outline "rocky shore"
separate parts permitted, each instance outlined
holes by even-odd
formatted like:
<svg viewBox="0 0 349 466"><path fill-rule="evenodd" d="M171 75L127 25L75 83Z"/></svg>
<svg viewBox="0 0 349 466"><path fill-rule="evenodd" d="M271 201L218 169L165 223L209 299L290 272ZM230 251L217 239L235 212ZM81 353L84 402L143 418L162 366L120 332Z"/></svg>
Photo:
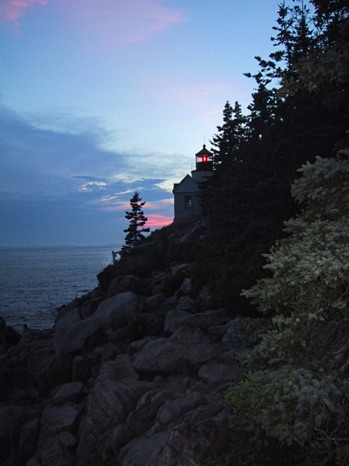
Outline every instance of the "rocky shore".
<svg viewBox="0 0 349 466"><path fill-rule="evenodd" d="M38 331L27 329L20 340L0 356L0 464L5 466L94 466L98 465L151 466L205 465L208 459L216 456L227 447L229 436L227 427L234 422L233 414L224 401L224 394L227 388L239 380L241 371L235 358L236 351L248 345L247 337L239 330L239 318L231 318L225 309L210 309L208 291L204 287L194 300L190 295L190 264L175 264L146 278L129 275L115 277L103 293L99 288L60 309L53 329ZM164 293L165 283L180 272L183 278L172 294Z"/></svg>

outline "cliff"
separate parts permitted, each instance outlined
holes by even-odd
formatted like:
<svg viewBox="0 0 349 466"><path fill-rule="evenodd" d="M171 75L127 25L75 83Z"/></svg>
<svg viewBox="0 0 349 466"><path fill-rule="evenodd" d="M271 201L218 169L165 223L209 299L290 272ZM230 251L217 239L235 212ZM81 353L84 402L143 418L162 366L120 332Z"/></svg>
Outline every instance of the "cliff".
<svg viewBox="0 0 349 466"><path fill-rule="evenodd" d="M232 319L226 309L211 309L208 290L204 287L193 297L191 293L191 263L176 260L158 267L153 266L150 274L121 274L122 266L106 270L100 276L100 287L60 309L54 328L42 331L26 330L20 341L1 356L0 383L0 465L53 466L79 466L112 465L137 466L204 465L209 458L216 456L228 446L228 427L234 420L231 410L224 401L224 392L239 380L241 371L235 359L236 351L248 345L248 339L239 329L240 318ZM176 244L188 244L193 235L184 232L175 239Z"/></svg>

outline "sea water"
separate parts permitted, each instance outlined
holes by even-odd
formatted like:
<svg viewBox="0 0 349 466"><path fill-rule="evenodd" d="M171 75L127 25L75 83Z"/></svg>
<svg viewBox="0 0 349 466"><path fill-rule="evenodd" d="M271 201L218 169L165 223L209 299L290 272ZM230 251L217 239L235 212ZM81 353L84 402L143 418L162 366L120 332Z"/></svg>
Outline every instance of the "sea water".
<svg viewBox="0 0 349 466"><path fill-rule="evenodd" d="M57 308L72 301L75 297L79 297L94 289L98 285L97 274L112 262L112 246L101 246L97 247L51 247L29 248L0 248L0 315L5 319L6 323L21 332L24 325L34 329L52 328L57 314Z"/></svg>

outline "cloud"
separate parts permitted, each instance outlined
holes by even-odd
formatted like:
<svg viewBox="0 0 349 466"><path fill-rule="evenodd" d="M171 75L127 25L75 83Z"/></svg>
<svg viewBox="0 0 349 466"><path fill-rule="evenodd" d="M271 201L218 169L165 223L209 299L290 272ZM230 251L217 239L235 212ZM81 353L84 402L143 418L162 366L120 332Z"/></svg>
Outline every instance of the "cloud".
<svg viewBox="0 0 349 466"><path fill-rule="evenodd" d="M102 38L104 44L109 44L109 46L123 46L142 42L156 34L160 33L169 29L176 25L185 21L185 16L183 12L162 5L160 0L70 0L64 0L61 5L66 15L68 21L73 23L75 29L79 29L89 40L99 42Z"/></svg>
<svg viewBox="0 0 349 466"><path fill-rule="evenodd" d="M146 227L155 228L163 227L168 225L172 223L173 222L173 218L168 216L151 214L147 216L148 220L146 224Z"/></svg>
<svg viewBox="0 0 349 466"><path fill-rule="evenodd" d="M133 161L134 154L104 148L103 139L109 135L101 129L102 125L90 125L82 122L77 126L84 129L81 133L64 133L62 124L59 129L41 128L31 121L8 109L0 107L0 217L7 220L0 225L0 245L57 244L107 244L115 234L121 242L125 225L124 212L130 209L130 199L135 191L140 192L142 199L146 201L146 216L149 211L150 228L160 227L172 221L172 195L167 196L164 190L159 187L171 173L171 166L161 165L160 160L166 160L165 154L150 155L138 153ZM158 177L154 178L154 168L156 164L163 169L162 178L160 167L157 171ZM126 178L129 172L134 180ZM142 170L137 164L142 160Z"/></svg>
<svg viewBox="0 0 349 466"><path fill-rule="evenodd" d="M28 9L32 7L36 4L44 6L48 4L48 0L5 0L0 3L0 24L9 23L19 24L19 19L25 14Z"/></svg>

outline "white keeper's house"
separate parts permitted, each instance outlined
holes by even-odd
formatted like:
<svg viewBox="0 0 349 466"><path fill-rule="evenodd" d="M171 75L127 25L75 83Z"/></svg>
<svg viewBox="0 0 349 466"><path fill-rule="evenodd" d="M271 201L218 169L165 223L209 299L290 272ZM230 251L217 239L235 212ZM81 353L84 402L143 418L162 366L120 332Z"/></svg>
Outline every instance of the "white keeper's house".
<svg viewBox="0 0 349 466"><path fill-rule="evenodd" d="M203 144L203 148L195 155L196 170L191 171L191 175L186 175L179 183L175 183L173 188L174 200L174 222L183 221L195 218L199 218L203 213L203 204L202 199L203 193L202 184L206 181L213 175L213 155Z"/></svg>

